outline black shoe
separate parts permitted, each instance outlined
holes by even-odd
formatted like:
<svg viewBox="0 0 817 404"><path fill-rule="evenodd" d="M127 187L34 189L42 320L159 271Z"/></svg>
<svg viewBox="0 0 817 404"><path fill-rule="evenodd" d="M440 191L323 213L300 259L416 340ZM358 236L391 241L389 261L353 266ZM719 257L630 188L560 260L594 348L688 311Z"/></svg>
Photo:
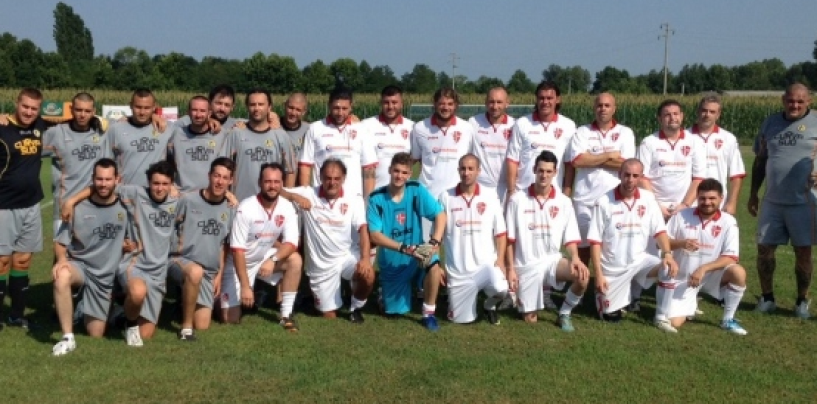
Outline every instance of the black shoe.
<svg viewBox="0 0 817 404"><path fill-rule="evenodd" d="M194 333L192 331L188 334L182 333L182 331L181 330L178 334L179 341L183 341L192 342L196 341L196 337Z"/></svg>
<svg viewBox="0 0 817 404"><path fill-rule="evenodd" d="M494 308L494 310L484 309L484 314L486 319L490 324L494 325L498 325L500 324L500 320L497 312Z"/></svg>
<svg viewBox="0 0 817 404"><path fill-rule="evenodd" d="M285 317L281 319L279 324L283 327L285 331L294 333L299 331L299 327L297 322L294 317L294 316L291 315L290 317Z"/></svg>
<svg viewBox="0 0 817 404"><path fill-rule="evenodd" d="M360 309L355 310L351 311L349 318L351 322L356 324L360 324L364 323L365 320Z"/></svg>
<svg viewBox="0 0 817 404"><path fill-rule="evenodd" d="M24 317L16 318L8 317L6 324L10 327L17 327L29 331L36 328L36 324L30 321Z"/></svg>
<svg viewBox="0 0 817 404"><path fill-rule="evenodd" d="M612 313L607 314L603 314L603 321L611 323L618 323L620 322L622 318L622 314L621 310L619 310Z"/></svg>

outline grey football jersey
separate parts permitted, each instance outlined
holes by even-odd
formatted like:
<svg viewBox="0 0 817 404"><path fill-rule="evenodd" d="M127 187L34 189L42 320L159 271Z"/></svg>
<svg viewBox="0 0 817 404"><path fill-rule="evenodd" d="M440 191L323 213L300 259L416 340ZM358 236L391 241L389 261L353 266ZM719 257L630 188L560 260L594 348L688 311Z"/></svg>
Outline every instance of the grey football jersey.
<svg viewBox="0 0 817 404"><path fill-rule="evenodd" d="M810 175L814 168L814 162L817 155L817 113L810 111L805 116L795 121L788 121L782 113L769 116L761 126L760 135L761 146L759 153L767 153L768 159L766 165L766 191L764 199L777 204L788 205L806 204L810 197L809 191L812 187Z"/></svg>
<svg viewBox="0 0 817 404"><path fill-rule="evenodd" d="M242 121L241 119L237 119L232 117L228 117L222 125L222 129L221 129L220 133L225 133L232 129L238 121ZM187 126L191 124L191 120L189 115L184 115L174 122L173 126L181 128Z"/></svg>
<svg viewBox="0 0 817 404"><path fill-rule="evenodd" d="M235 129L228 134L224 144L222 154L233 159L236 163L236 172L234 176L233 191L239 201L259 193L258 181L259 173L262 164L276 162L282 164L285 168L287 173L292 173L296 166L295 153L289 138L286 133L279 129L262 132L257 132L247 128L242 129Z"/></svg>
<svg viewBox="0 0 817 404"><path fill-rule="evenodd" d="M203 196L203 189L183 194L177 206L176 223L176 228L173 245L171 249L171 256L179 256L197 263L213 275L218 271L220 254L223 245L227 243L235 211L229 204L226 199L217 204L210 203Z"/></svg>
<svg viewBox="0 0 817 404"><path fill-rule="evenodd" d="M212 161L220 156L225 136L209 133L198 134L191 132L189 126L181 128L175 128L167 146L168 159L175 163L177 172L175 182L182 192L206 188L209 182L208 175Z"/></svg>
<svg viewBox="0 0 817 404"><path fill-rule="evenodd" d="M122 249L128 224L127 211L119 199L109 205L98 205L89 198L80 202L75 207L71 224L63 222L57 236L57 242L65 246L69 257L86 265L92 276L101 284L112 284L119 263L122 256Z"/></svg>
<svg viewBox="0 0 817 404"><path fill-rule="evenodd" d="M175 219L178 208L179 199L168 196L163 202L157 202L151 199L148 188L134 185L123 185L118 188L118 194L129 214L129 233L132 239L141 243L141 251L128 254L123 258L123 265L128 266L132 264L140 270L151 273L161 272L166 269L171 246L171 241L175 227Z"/></svg>
<svg viewBox="0 0 817 404"><path fill-rule="evenodd" d="M173 130L172 126L168 126L164 132L158 132L151 123L144 126L136 126L128 122L117 122L108 132L113 153L119 167L123 184L132 184L144 187L148 186L146 172L150 164L166 159L167 145Z"/></svg>
<svg viewBox="0 0 817 404"><path fill-rule="evenodd" d="M296 161L296 166L301 153L306 132L308 131L310 124L307 122L301 122L301 125L296 129L290 130L284 127L283 129L289 136L295 154L294 158ZM297 169L297 165L295 168Z"/></svg>

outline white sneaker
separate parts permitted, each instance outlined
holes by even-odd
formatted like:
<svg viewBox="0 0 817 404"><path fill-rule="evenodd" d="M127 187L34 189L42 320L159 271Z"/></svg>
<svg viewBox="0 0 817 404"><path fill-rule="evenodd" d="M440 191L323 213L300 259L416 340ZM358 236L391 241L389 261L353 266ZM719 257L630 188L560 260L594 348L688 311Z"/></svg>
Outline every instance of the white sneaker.
<svg viewBox="0 0 817 404"><path fill-rule="evenodd" d="M545 294L543 297L543 301L544 309L547 310L552 310L554 311L558 309L558 307L552 299L550 294Z"/></svg>
<svg viewBox="0 0 817 404"><path fill-rule="evenodd" d="M810 300L805 300L795 307L795 314L798 318L803 319L809 319L810 315L809 310Z"/></svg>
<svg viewBox="0 0 817 404"><path fill-rule="evenodd" d="M76 343L74 339L64 338L58 342L52 349L52 356L61 356L70 353L76 349Z"/></svg>
<svg viewBox="0 0 817 404"><path fill-rule="evenodd" d="M776 305L775 301L767 301L761 296L758 300L758 302L755 310L758 312L766 313L770 313L774 311L776 309Z"/></svg>
<svg viewBox="0 0 817 404"><path fill-rule="evenodd" d="M126 331L126 341L128 346L139 347L143 347L143 341L140 334L138 325L133 327L128 327Z"/></svg>
<svg viewBox="0 0 817 404"><path fill-rule="evenodd" d="M731 333L738 335L746 335L749 333L734 319L729 319L721 323L721 328Z"/></svg>
<svg viewBox="0 0 817 404"><path fill-rule="evenodd" d="M668 320L656 320L655 323L656 327L661 330L670 333L677 333L678 331L675 327L674 328Z"/></svg>

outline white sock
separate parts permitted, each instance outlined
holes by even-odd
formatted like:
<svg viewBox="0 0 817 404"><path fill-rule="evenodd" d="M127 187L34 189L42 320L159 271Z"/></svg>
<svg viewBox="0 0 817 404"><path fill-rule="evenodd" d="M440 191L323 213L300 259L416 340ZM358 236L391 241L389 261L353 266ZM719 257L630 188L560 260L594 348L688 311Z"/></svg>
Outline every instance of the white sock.
<svg viewBox="0 0 817 404"><path fill-rule="evenodd" d="M351 300L351 309L352 311L357 310L365 306L367 300L366 299L362 300L360 300L353 296Z"/></svg>
<svg viewBox="0 0 817 404"><path fill-rule="evenodd" d="M436 307L436 305L431 305L423 303L422 311L423 313L423 317L431 317L435 315Z"/></svg>
<svg viewBox="0 0 817 404"><path fill-rule="evenodd" d="M568 289L568 291L565 296L565 300L559 310L559 315L570 315L574 307L580 303L582 296L574 293L572 289Z"/></svg>
<svg viewBox="0 0 817 404"><path fill-rule="evenodd" d="M724 309L723 320L725 321L734 318L735 313L744 294L746 287L744 286L738 286L732 283L729 283L721 288L721 295L724 299Z"/></svg>
<svg viewBox="0 0 817 404"><path fill-rule="evenodd" d="M483 306L485 310L495 310L498 303L500 303L503 299L505 295L506 294L502 294L494 297L489 297L484 301L484 305Z"/></svg>
<svg viewBox="0 0 817 404"><path fill-rule="evenodd" d="M643 287L637 282L632 280L630 289L631 297L631 301L635 301L640 299L642 293Z"/></svg>
<svg viewBox="0 0 817 404"><path fill-rule="evenodd" d="M659 274L656 292L656 300L655 321L669 320L667 316L669 311L677 281L669 277L663 271Z"/></svg>
<svg viewBox="0 0 817 404"><path fill-rule="evenodd" d="M185 335L192 335L193 333L193 332L192 328L183 328L180 333L180 334Z"/></svg>
<svg viewBox="0 0 817 404"><path fill-rule="evenodd" d="M282 299L280 313L281 313L281 317L285 318L289 318L292 313L293 307L297 292L282 292Z"/></svg>
<svg viewBox="0 0 817 404"><path fill-rule="evenodd" d="M75 340L74 339L74 334L72 333L64 333L62 339L68 340L71 341Z"/></svg>

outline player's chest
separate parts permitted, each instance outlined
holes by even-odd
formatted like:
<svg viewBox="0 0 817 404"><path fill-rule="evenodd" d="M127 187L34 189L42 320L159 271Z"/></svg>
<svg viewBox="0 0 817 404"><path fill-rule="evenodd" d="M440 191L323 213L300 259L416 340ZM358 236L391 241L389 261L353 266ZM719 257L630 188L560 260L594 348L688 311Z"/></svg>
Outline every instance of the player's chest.
<svg viewBox="0 0 817 404"><path fill-rule="evenodd" d="M76 218L81 222L74 222L74 233L79 235L81 239L90 240L114 240L120 238L123 234L127 220L126 211L122 208L108 207L100 209L90 207L87 209L78 209L75 213Z"/></svg>
<svg viewBox="0 0 817 404"><path fill-rule="evenodd" d="M503 125L496 128L492 127L481 127L477 130L475 138L475 144L486 153L504 153L507 149L508 143L511 133L511 128Z"/></svg>
<svg viewBox="0 0 817 404"><path fill-rule="evenodd" d="M652 213L651 210L657 208L639 200L636 200L630 203L623 201L613 205L609 212L609 223L608 230L613 233L618 234L647 231L649 227L649 219Z"/></svg>
<svg viewBox="0 0 817 404"><path fill-rule="evenodd" d="M177 210L176 203L169 203L157 204L148 200L141 200L137 202L137 209L143 220L147 222L147 224L155 228L159 228L168 229L172 227L175 221L177 214Z"/></svg>
<svg viewBox="0 0 817 404"><path fill-rule="evenodd" d="M103 157L103 151L105 147L106 136L94 133L86 135L76 135L66 134L63 138L63 144L65 148L65 154L68 158L62 159L68 161L78 161L95 160Z"/></svg>
<svg viewBox="0 0 817 404"><path fill-rule="evenodd" d="M314 141L315 151L317 155L330 156L345 156L360 155L362 150L362 145L357 130L353 129L349 129L342 133L327 131L320 135L315 137Z"/></svg>
<svg viewBox="0 0 817 404"><path fill-rule="evenodd" d="M36 130L26 130L27 134L4 133L0 138L7 146L8 153L11 158L29 156L35 156L39 157L43 148L42 140L38 131L36 131L36 136L33 132ZM0 154L7 151L0 149Z"/></svg>
<svg viewBox="0 0 817 404"><path fill-rule="evenodd" d="M177 155L185 159L193 161L209 161L215 158L221 145L221 139L211 136L194 136L192 137L186 137L175 141L174 149L177 149Z"/></svg>
<svg viewBox="0 0 817 404"><path fill-rule="evenodd" d="M155 131L149 131L151 132L133 133L123 133L121 136L117 136L116 148L130 151L136 153L152 153L164 150L167 146L169 135Z"/></svg>
<svg viewBox="0 0 817 404"><path fill-rule="evenodd" d="M522 227L532 231L549 231L566 226L569 212L565 207L561 206L557 203L550 203L548 199L546 202L530 198L528 202L522 209L520 213Z"/></svg>
<svg viewBox="0 0 817 404"><path fill-rule="evenodd" d="M597 132L587 135L585 142L588 152L592 154L601 154L621 150L621 142L619 142L619 133L617 132L610 131L610 133L603 134Z"/></svg>
<svg viewBox="0 0 817 404"><path fill-rule="evenodd" d="M236 156L236 160L247 160L257 162L269 162L276 161L280 154L277 141L273 138L269 137L259 138L253 138L246 136L242 136L237 139Z"/></svg>
<svg viewBox="0 0 817 404"><path fill-rule="evenodd" d="M492 212L488 204L483 201L465 201L460 197L456 197L450 205L448 211L448 221L449 227L456 233L465 235L479 233L491 226L493 222L492 217Z"/></svg>
<svg viewBox="0 0 817 404"><path fill-rule="evenodd" d="M272 215L268 215L265 219L255 219L249 226L248 235L251 241L256 240L267 241L276 239L281 235L288 220L295 220L295 218L288 218L284 215L279 213L273 213Z"/></svg>
<svg viewBox="0 0 817 404"><path fill-rule="evenodd" d="M199 233L203 235L218 237L226 235L230 226L231 214L229 209L217 210L210 210L204 207L191 207L187 212L185 218L185 229L194 233Z"/></svg>
<svg viewBox="0 0 817 404"><path fill-rule="evenodd" d="M453 127L443 128L434 127L430 130L424 133L418 134L418 142L427 154L443 154L450 153L455 154L466 151L471 140L471 133L457 126L451 126Z"/></svg>
<svg viewBox="0 0 817 404"><path fill-rule="evenodd" d="M817 147L817 128L810 128L804 123L796 123L788 126L782 125L770 128L766 140L770 153L778 153L785 154L794 151L811 151Z"/></svg>
<svg viewBox="0 0 817 404"><path fill-rule="evenodd" d="M691 164L692 157L695 145L689 142L679 140L677 143L664 142L658 143L652 148L653 163L663 167L665 166L678 167L686 167Z"/></svg>
<svg viewBox="0 0 817 404"><path fill-rule="evenodd" d="M379 126L372 133L371 141L374 142L378 155L392 155L401 152L408 152L410 149L409 129L399 127L392 129L386 126Z"/></svg>
<svg viewBox="0 0 817 404"><path fill-rule="evenodd" d="M322 198L318 198L312 202L312 208L308 214L316 224L329 231L335 231L339 230L344 231L350 227L352 222L353 207L351 203L343 199L337 200L327 200Z"/></svg>

